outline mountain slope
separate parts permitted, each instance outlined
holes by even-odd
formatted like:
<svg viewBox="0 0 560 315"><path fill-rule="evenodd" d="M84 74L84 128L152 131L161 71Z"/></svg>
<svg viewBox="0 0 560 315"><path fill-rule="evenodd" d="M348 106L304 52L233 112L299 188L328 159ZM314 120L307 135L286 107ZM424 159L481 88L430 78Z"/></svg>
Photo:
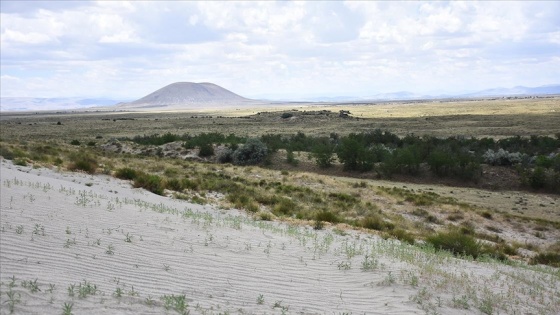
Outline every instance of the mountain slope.
<svg viewBox="0 0 560 315"><path fill-rule="evenodd" d="M152 93L133 102L120 104L116 107L129 109L136 108L146 108L157 107L174 108L192 105L204 105L208 106L217 105L233 105L246 103L250 103L253 101L243 97L212 83L177 82L166 86Z"/></svg>

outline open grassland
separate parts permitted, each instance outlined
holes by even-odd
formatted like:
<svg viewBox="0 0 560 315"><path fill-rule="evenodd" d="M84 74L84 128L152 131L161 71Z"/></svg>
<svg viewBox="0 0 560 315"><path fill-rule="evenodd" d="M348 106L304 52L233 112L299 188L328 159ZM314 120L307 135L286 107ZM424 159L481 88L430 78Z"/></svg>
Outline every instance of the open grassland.
<svg viewBox="0 0 560 315"><path fill-rule="evenodd" d="M411 133L435 136L501 137L560 134L560 99L528 99L443 103L356 105L283 107L278 111L254 109L213 112L145 113L122 113L102 112L53 114L33 113L2 115L0 122L0 151L13 162L2 160L1 237L0 251L2 313L87 313L102 306L107 312L138 313L254 314L271 313L352 314L377 310L381 314L469 314L526 313L557 314L560 310L560 196L554 194L524 190L513 184L515 170L485 165L478 185L453 180L397 175L391 180L382 180L373 172L348 172L339 160L327 169L316 166L309 152L279 150L269 155L267 162L252 166L217 163L214 158L199 157L202 148L177 141L156 145L133 143L129 138L146 135L219 133L254 137L274 133L290 135L300 131L312 136L344 135L381 128L403 136ZM350 110L352 117L339 117L338 110ZM213 144L210 149L222 150L225 146Z"/></svg>
<svg viewBox="0 0 560 315"><path fill-rule="evenodd" d="M332 131L342 135L376 129L388 130L402 136L410 133L443 137L453 136L480 137L486 136L498 138L509 136L548 135L552 136L560 132L560 98L539 99L505 100L408 104L345 104L324 106L295 104L290 106L251 109L148 113L128 112L51 113L2 114L0 118L0 128L3 139L34 140L94 140L97 135L105 138L116 137L130 137L146 134L182 133L196 134L204 132L217 132L228 134L256 136L269 133L291 134L299 131L313 135L329 135ZM290 119L281 119L281 113L293 111L299 113ZM348 110L352 113L351 118L338 117L339 110Z"/></svg>

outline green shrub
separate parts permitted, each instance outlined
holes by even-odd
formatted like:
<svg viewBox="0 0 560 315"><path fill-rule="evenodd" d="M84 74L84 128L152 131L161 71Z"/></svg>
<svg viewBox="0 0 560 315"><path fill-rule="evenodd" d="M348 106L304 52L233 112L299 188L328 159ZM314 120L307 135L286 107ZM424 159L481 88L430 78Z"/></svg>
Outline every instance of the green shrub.
<svg viewBox="0 0 560 315"><path fill-rule="evenodd" d="M115 173L115 177L122 179L128 180L132 180L135 179L138 174L139 173L135 170L131 168L125 167L126 168L121 168L116 171Z"/></svg>
<svg viewBox="0 0 560 315"><path fill-rule="evenodd" d="M329 211L321 211L317 213L315 217L316 221L327 222L336 223L341 222L340 218L334 213Z"/></svg>
<svg viewBox="0 0 560 315"><path fill-rule="evenodd" d="M173 179L168 179L166 183L166 187L171 190L178 191L182 191L183 187L181 181L175 178L171 178Z"/></svg>
<svg viewBox="0 0 560 315"><path fill-rule="evenodd" d="M70 144L73 145L79 146L81 144L79 140L74 139L74 140L71 141Z"/></svg>
<svg viewBox="0 0 560 315"><path fill-rule="evenodd" d="M152 175L144 173L139 173L134 179L133 187L138 188L143 188L154 193L159 195L163 195L163 193L165 186L163 181L160 177L156 175Z"/></svg>
<svg viewBox="0 0 560 315"><path fill-rule="evenodd" d="M4 146L0 146L0 156L8 160L13 160L15 156L13 152L11 150Z"/></svg>
<svg viewBox="0 0 560 315"><path fill-rule="evenodd" d="M406 231L402 229L395 229L388 232L388 235L401 241L409 244L413 244L415 243L415 239L413 235Z"/></svg>
<svg viewBox="0 0 560 315"><path fill-rule="evenodd" d="M212 144L206 143L199 146L199 154L197 154L201 157L208 157L214 155L214 149Z"/></svg>
<svg viewBox="0 0 560 315"><path fill-rule="evenodd" d="M333 152L334 154L334 147L327 142L321 142L313 146L311 154L312 157L320 168L327 168L331 167L334 161Z"/></svg>
<svg viewBox="0 0 560 315"><path fill-rule="evenodd" d="M457 230L452 230L447 232L440 232L436 234L429 236L426 240L426 242L433 245L436 249L449 251L458 256L462 255L467 256L471 256L475 259L482 254L482 247L480 243L473 237L469 235L464 234Z"/></svg>
<svg viewBox="0 0 560 315"><path fill-rule="evenodd" d="M291 165L296 166L300 163L299 162L295 157L293 150L289 149L287 151L287 163Z"/></svg>
<svg viewBox="0 0 560 315"><path fill-rule="evenodd" d="M75 153L70 156L70 163L68 169L72 171L76 171L80 170L90 174L94 174L97 168L98 164L95 158L85 153L81 152L82 153Z"/></svg>
<svg viewBox="0 0 560 315"><path fill-rule="evenodd" d="M530 261L530 264L534 264L532 265L539 264L548 265L553 267L560 268L560 253L554 252L547 252L543 253L539 253L537 256L533 257Z"/></svg>
<svg viewBox="0 0 560 315"><path fill-rule="evenodd" d="M15 159L14 160L14 164L20 166L27 166L27 160L24 158L17 158Z"/></svg>
<svg viewBox="0 0 560 315"><path fill-rule="evenodd" d="M233 161L233 150L229 148L226 148L222 150L217 154L217 161L220 163L232 163Z"/></svg>
<svg viewBox="0 0 560 315"><path fill-rule="evenodd" d="M384 221L380 216L376 215L370 215L363 218L359 221L358 225L364 228L380 231L387 230L391 230L395 227L392 223Z"/></svg>
<svg viewBox="0 0 560 315"><path fill-rule="evenodd" d="M281 197L278 202L274 206L272 212L276 215L289 215L293 214L296 210L296 204L291 200L287 198Z"/></svg>
<svg viewBox="0 0 560 315"><path fill-rule="evenodd" d="M281 116L281 118L285 119L293 117L293 114L291 113L283 113Z"/></svg>
<svg viewBox="0 0 560 315"><path fill-rule="evenodd" d="M259 140L254 138L250 138L252 139L248 139L246 143L233 152L232 159L233 157L233 163L239 165L252 165L260 163L264 161L267 155L267 149L266 145Z"/></svg>
<svg viewBox="0 0 560 315"><path fill-rule="evenodd" d="M545 170L544 168L539 166L540 167L537 167L530 173L529 178L529 182L530 186L534 189L540 189L546 186L546 175Z"/></svg>

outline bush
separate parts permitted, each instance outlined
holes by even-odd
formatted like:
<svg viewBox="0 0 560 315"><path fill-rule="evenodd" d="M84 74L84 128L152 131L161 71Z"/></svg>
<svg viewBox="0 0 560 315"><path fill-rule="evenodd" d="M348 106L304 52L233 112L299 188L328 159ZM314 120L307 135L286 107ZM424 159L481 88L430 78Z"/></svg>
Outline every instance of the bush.
<svg viewBox="0 0 560 315"><path fill-rule="evenodd" d="M282 215L289 215L293 214L296 210L296 204L291 200L287 198L281 197L278 202L273 208L272 212L277 216Z"/></svg>
<svg viewBox="0 0 560 315"><path fill-rule="evenodd" d="M291 113L283 113L281 116L281 118L285 119L293 117L293 114Z"/></svg>
<svg viewBox="0 0 560 315"><path fill-rule="evenodd" d="M404 230L400 229L394 229L396 230L389 231L388 234L389 236L397 239L403 242L410 244L414 244L415 242L414 236L408 232Z"/></svg>
<svg viewBox="0 0 560 315"><path fill-rule="evenodd" d="M296 159L293 151L289 149L288 151L287 149L287 163L291 165L296 166L299 164L299 161Z"/></svg>
<svg viewBox="0 0 560 315"><path fill-rule="evenodd" d="M199 146L199 154L197 154L201 157L208 157L214 155L214 149L212 144L206 143Z"/></svg>
<svg viewBox="0 0 560 315"><path fill-rule="evenodd" d="M327 168L331 167L334 160L333 154L334 152L334 147L327 142L321 142L317 144L312 148L311 156L315 159L316 164L321 168Z"/></svg>
<svg viewBox="0 0 560 315"><path fill-rule="evenodd" d="M83 153L76 154L72 154L70 157L71 162L68 167L69 170L74 171L80 170L90 174L94 174L97 168L98 164L96 160L92 157L87 154Z"/></svg>
<svg viewBox="0 0 560 315"><path fill-rule="evenodd" d="M220 163L229 163L233 162L233 150L229 148L226 148L222 150L217 154L217 161Z"/></svg>
<svg viewBox="0 0 560 315"><path fill-rule="evenodd" d="M155 175L151 175L143 173L139 173L134 179L134 184L132 185L136 188L143 188L154 193L159 195L163 195L164 188L165 188L163 180L159 176Z"/></svg>
<svg viewBox="0 0 560 315"><path fill-rule="evenodd" d="M13 160L15 156L13 152L7 148L3 146L0 146L0 156L8 160Z"/></svg>
<svg viewBox="0 0 560 315"><path fill-rule="evenodd" d="M546 186L546 175L545 170L544 168L539 166L540 167L537 167L530 173L529 178L529 182L530 186L534 189L540 189Z"/></svg>
<svg viewBox="0 0 560 315"><path fill-rule="evenodd" d="M395 227L392 223L386 222L380 217L376 215L371 215L361 219L358 225L364 228L380 231L387 230L391 230Z"/></svg>
<svg viewBox="0 0 560 315"><path fill-rule="evenodd" d="M464 234L457 230L453 230L448 232L440 232L427 238L425 242L432 244L436 249L449 251L457 256L463 255L467 256L471 256L476 259L480 255L482 254L482 247L480 243L473 237L469 235Z"/></svg>
<svg viewBox="0 0 560 315"><path fill-rule="evenodd" d="M254 138L250 138L252 139L248 139L246 143L233 152L232 158L234 164L241 165L252 165L260 163L264 161L267 155L268 151L266 145L259 140Z"/></svg>
<svg viewBox="0 0 560 315"><path fill-rule="evenodd" d="M136 178L138 174L139 173L135 170L131 168L125 167L126 168L121 168L116 171L115 173L115 177L122 179L128 180L132 180Z"/></svg>
<svg viewBox="0 0 560 315"><path fill-rule="evenodd" d="M70 144L73 145L79 146L81 144L80 141L79 141L75 139L71 141Z"/></svg>
<svg viewBox="0 0 560 315"><path fill-rule="evenodd" d="M316 221L327 222L336 223L340 222L340 219L336 214L329 211L321 211L317 213L315 217Z"/></svg>
<svg viewBox="0 0 560 315"><path fill-rule="evenodd" d="M524 155L518 152L512 153L508 152L501 148L497 151L490 149L484 153L483 158L486 163L491 165L508 166L521 163L523 161Z"/></svg>
<svg viewBox="0 0 560 315"><path fill-rule="evenodd" d="M371 151L364 147L363 143L358 140L359 136L351 134L347 137L343 138L336 151L338 158L344 166L344 169L350 171L369 171L373 169L374 163L374 157Z"/></svg>
<svg viewBox="0 0 560 315"><path fill-rule="evenodd" d="M548 265L553 267L560 268L560 253L551 252L548 252L544 253L540 253L536 256L534 257L530 260L530 264L534 264L532 265L539 264Z"/></svg>

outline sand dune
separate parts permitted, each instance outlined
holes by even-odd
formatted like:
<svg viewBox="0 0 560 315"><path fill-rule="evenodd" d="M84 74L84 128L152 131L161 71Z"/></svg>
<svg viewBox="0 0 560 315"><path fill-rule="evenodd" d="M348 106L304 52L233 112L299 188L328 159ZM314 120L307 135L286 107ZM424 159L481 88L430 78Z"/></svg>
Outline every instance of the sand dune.
<svg viewBox="0 0 560 315"><path fill-rule="evenodd" d="M130 187L128 182L101 175L96 176L17 166L1 160L1 221L0 246L1 314L9 314L11 305L15 314L60 314L66 302L75 314L175 314L179 313L202 314L475 314L488 311L501 314L526 313L554 314L560 311L560 276L557 269L464 260L354 231L338 232L331 229L316 231L309 227L273 222L257 221L235 210L218 209L210 205L202 206L168 198Z"/></svg>

